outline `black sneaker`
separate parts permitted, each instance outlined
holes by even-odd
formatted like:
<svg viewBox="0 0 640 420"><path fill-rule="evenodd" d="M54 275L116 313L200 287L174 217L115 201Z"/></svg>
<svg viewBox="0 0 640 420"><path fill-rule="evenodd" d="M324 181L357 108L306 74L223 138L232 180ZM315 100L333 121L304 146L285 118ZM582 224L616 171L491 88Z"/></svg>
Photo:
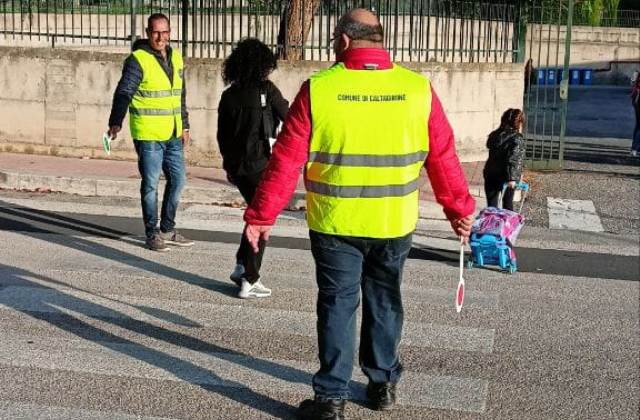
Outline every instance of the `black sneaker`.
<svg viewBox="0 0 640 420"><path fill-rule="evenodd" d="M146 244L147 248L154 251L163 252L169 251L169 247L167 246L165 242L159 234L155 234L153 237L149 238L146 239Z"/></svg>
<svg viewBox="0 0 640 420"><path fill-rule="evenodd" d="M176 230L173 230L169 232L160 232L159 234L166 244L181 247L190 247L194 245L194 241L187 239L183 236Z"/></svg>
<svg viewBox="0 0 640 420"><path fill-rule="evenodd" d="M369 399L371 406L374 410L384 411L392 409L396 401L396 384L391 382L381 383L375 383L369 382L367 389L367 396Z"/></svg>
<svg viewBox="0 0 640 420"><path fill-rule="evenodd" d="M302 420L344 420L344 409L347 402L343 399L313 400L307 399L300 404L297 411L297 419Z"/></svg>

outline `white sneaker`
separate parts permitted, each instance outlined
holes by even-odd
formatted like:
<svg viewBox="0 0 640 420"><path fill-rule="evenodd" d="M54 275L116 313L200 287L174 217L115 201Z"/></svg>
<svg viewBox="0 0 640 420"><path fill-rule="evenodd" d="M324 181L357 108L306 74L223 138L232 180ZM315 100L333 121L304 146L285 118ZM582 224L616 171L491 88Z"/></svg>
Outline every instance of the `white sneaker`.
<svg viewBox="0 0 640 420"><path fill-rule="evenodd" d="M246 279L242 279L242 282L238 297L242 299L253 298L262 298L271 296L271 289L266 288L259 280L253 284L249 283Z"/></svg>
<svg viewBox="0 0 640 420"><path fill-rule="evenodd" d="M633 157L637 157L638 155L638 151L634 150L631 150L630 155Z"/></svg>
<svg viewBox="0 0 640 420"><path fill-rule="evenodd" d="M242 283L242 279L245 272L245 269L243 265L238 263L235 267L233 271L230 275L230 279L238 286L240 287Z"/></svg>

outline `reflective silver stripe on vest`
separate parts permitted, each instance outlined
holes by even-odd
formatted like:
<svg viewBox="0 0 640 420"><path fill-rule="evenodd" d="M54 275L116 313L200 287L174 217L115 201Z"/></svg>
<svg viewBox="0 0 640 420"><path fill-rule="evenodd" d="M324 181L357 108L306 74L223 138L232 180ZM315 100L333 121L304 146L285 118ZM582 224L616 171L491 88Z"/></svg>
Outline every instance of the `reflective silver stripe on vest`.
<svg viewBox="0 0 640 420"><path fill-rule="evenodd" d="M325 164L330 164L340 166L363 167L403 167L420 162L424 162L428 153L427 151L420 151L401 155L380 155L358 154L347 154L320 152L310 152L309 161Z"/></svg>
<svg viewBox="0 0 640 420"><path fill-rule="evenodd" d="M369 198L398 197L405 196L417 190L418 188L418 178L406 184L402 185L366 186L341 186L323 183L315 181L307 180L305 182L306 189L311 192L328 196L343 198Z"/></svg>
<svg viewBox="0 0 640 420"><path fill-rule="evenodd" d="M142 90L138 90L134 95L144 98L159 98L175 96L181 96L182 91L179 89L175 89L171 90L162 90L156 91Z"/></svg>
<svg viewBox="0 0 640 420"><path fill-rule="evenodd" d="M142 115L163 116L167 116L179 114L181 113L181 108L167 109L144 108L140 108L130 107L129 110L130 113L136 115Z"/></svg>

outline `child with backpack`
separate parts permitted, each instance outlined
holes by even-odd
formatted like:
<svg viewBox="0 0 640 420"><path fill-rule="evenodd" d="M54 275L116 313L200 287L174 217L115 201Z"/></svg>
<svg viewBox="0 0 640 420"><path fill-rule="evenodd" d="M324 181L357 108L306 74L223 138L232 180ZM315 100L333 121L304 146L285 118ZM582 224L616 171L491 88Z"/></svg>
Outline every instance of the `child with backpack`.
<svg viewBox="0 0 640 420"><path fill-rule="evenodd" d="M498 207L498 200L505 183L509 186L504 191L502 199L502 207L509 210L513 210L513 200L515 188L521 178L525 151L524 139L522 132L525 117L521 109L510 108L503 113L499 127L489 134L486 145L489 151L489 156L483 171L487 201L487 207Z"/></svg>

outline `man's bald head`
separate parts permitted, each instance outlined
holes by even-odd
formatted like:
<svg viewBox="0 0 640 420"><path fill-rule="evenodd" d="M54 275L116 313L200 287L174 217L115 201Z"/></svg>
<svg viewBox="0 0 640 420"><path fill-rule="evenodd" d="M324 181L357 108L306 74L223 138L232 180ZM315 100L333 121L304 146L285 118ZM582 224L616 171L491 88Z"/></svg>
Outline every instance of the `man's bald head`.
<svg viewBox="0 0 640 420"><path fill-rule="evenodd" d="M343 15L338 22L333 36L338 37L343 34L356 44L364 43L367 44L376 44L381 47L383 40L383 29L377 17L370 11L362 8L358 8L350 11Z"/></svg>
<svg viewBox="0 0 640 420"><path fill-rule="evenodd" d="M373 26L380 25L378 18L370 11L366 9L362 8L353 9L344 15L350 17L354 21L367 25Z"/></svg>

